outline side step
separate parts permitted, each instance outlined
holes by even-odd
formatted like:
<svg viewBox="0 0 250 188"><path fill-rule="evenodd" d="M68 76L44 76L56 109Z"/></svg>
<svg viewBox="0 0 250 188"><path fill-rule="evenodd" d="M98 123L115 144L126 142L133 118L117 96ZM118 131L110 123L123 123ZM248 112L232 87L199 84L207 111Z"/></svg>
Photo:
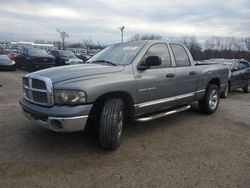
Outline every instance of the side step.
<svg viewBox="0 0 250 188"><path fill-rule="evenodd" d="M186 105L188 106L184 106L180 108L175 109L171 111L163 112L164 113L155 114L151 116L144 117L136 119L135 121L140 122L144 122L160 118L170 115L180 112L187 110L192 107L190 106L192 105Z"/></svg>

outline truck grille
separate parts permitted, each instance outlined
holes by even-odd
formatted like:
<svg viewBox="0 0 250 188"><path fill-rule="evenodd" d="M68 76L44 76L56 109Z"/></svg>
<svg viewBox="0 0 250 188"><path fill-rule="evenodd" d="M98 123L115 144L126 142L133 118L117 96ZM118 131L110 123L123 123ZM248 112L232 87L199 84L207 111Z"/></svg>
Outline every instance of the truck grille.
<svg viewBox="0 0 250 188"><path fill-rule="evenodd" d="M44 105L45 106L49 106L53 105L54 100L53 95L53 89L51 80L47 78L40 76L25 76L27 77L23 77L23 84L24 96L27 100L36 104Z"/></svg>
<svg viewBox="0 0 250 188"><path fill-rule="evenodd" d="M39 89L46 90L46 86L45 82L37 79L32 79L32 88L35 88Z"/></svg>

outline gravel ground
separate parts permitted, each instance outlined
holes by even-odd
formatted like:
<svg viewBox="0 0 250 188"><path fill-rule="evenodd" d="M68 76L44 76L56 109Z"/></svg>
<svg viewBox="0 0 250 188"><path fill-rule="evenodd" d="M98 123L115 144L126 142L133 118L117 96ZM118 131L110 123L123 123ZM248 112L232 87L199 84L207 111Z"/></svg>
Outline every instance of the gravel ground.
<svg viewBox="0 0 250 188"><path fill-rule="evenodd" d="M250 94L244 94L241 90L232 92L228 99L222 99L218 111L212 115L204 115L199 112L196 104L192 104L192 109L178 114L146 123L129 123L123 136L123 141L119 149L115 151L105 151L99 148L96 134L86 132L65 134L51 132L43 129L33 124L24 117L18 102L22 94L21 77L25 74L22 70L14 72L0 72L0 187L192 187L239 187L250 188Z"/></svg>

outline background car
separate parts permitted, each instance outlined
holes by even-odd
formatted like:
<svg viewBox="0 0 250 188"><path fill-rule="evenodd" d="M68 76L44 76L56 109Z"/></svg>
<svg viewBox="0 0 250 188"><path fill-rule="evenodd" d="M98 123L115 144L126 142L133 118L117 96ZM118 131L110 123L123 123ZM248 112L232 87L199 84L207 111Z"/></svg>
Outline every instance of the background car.
<svg viewBox="0 0 250 188"><path fill-rule="evenodd" d="M15 61L11 60L7 55L0 55L0 70L11 70L15 71L16 69Z"/></svg>
<svg viewBox="0 0 250 188"><path fill-rule="evenodd" d="M25 47L20 50L20 54L16 56L16 66L19 68L25 68L29 70L27 71L33 71L39 69L47 68L52 67L55 65L55 60L53 56L48 54L45 50L43 50L36 48L31 48Z"/></svg>
<svg viewBox="0 0 250 188"><path fill-rule="evenodd" d="M242 88L243 90L243 92L248 93L250 92L250 63L247 61L243 59L211 59L216 63L222 63L229 67L229 73L228 84L226 89L221 95L221 97L225 98L227 97L229 92L235 89Z"/></svg>
<svg viewBox="0 0 250 188"><path fill-rule="evenodd" d="M69 65L75 64L79 64L83 63L83 60L82 60L75 56L72 52L68 51L60 50L54 50L52 51L51 52L51 56L52 54L55 58L55 62L56 66Z"/></svg>

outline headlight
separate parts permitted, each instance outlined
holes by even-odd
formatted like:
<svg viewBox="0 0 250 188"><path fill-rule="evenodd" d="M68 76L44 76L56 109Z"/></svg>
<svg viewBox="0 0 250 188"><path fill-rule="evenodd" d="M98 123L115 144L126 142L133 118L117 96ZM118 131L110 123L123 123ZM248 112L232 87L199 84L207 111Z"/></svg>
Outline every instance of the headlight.
<svg viewBox="0 0 250 188"><path fill-rule="evenodd" d="M72 105L77 104L81 104L86 102L86 95L84 91L72 90L55 90L55 103L58 104L62 105L65 104L70 104Z"/></svg>

